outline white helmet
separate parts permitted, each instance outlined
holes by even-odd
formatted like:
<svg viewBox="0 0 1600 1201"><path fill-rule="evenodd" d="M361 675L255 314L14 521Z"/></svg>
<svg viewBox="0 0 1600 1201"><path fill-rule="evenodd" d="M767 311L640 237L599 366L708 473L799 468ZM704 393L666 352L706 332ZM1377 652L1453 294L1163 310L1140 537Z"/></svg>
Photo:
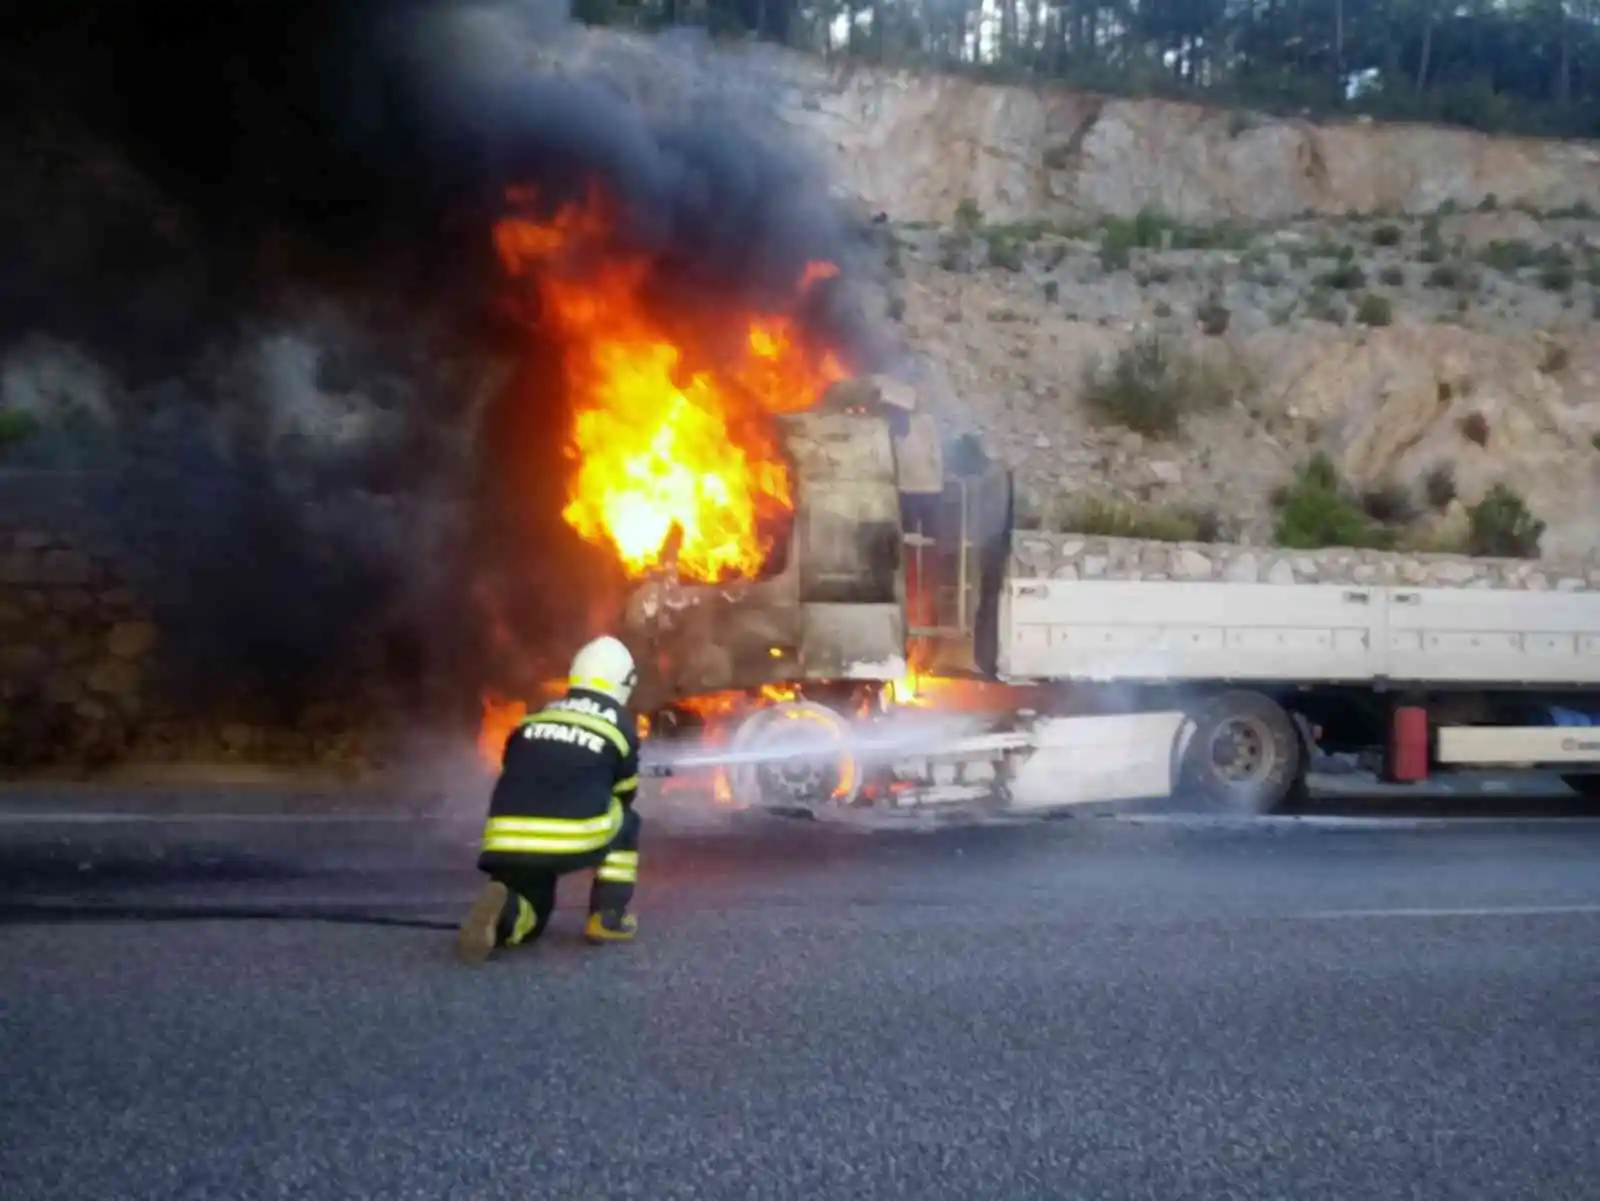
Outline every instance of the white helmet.
<svg viewBox="0 0 1600 1201"><path fill-rule="evenodd" d="M589 642L578 651L571 664L568 683L569 688L593 691L608 696L620 705L626 706L637 682L637 673L633 657L625 645L615 637L605 636Z"/></svg>

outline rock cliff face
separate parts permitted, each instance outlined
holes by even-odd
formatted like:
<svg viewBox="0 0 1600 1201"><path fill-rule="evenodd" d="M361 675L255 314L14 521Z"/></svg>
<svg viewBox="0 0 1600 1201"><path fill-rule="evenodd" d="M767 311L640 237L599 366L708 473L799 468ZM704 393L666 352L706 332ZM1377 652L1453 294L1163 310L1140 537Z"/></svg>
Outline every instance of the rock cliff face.
<svg viewBox="0 0 1600 1201"><path fill-rule="evenodd" d="M1494 139L1475 132L1365 123L1326 125L1158 101L1105 99L1056 89L1004 87L944 76L843 69L816 73L802 84L812 98L798 124L835 154L847 183L869 203L905 219L942 219L967 196L998 219L1071 218L1157 206L1185 220L1279 221L1306 212L1430 211L1447 202L1471 207L1491 193L1504 202L1560 208L1595 196L1600 185L1600 154L1594 147L1521 139Z"/></svg>
<svg viewBox="0 0 1600 1201"><path fill-rule="evenodd" d="M943 221L967 198L998 220L1075 219L1087 215L1126 214L1152 204L1188 221L1280 221L1307 212L1431 211L1445 203L1471 208L1491 194L1502 204L1560 208L1600 197L1600 149L1592 145L1490 135L1421 125L1326 124L1153 100L1115 99L1054 88L996 85L954 75L837 63L761 45L711 47L696 37L647 39L585 29L533 51L545 68L575 73L597 70L651 105L674 110L737 101L737 112L769 114L783 120L829 163L842 191L897 220Z"/></svg>

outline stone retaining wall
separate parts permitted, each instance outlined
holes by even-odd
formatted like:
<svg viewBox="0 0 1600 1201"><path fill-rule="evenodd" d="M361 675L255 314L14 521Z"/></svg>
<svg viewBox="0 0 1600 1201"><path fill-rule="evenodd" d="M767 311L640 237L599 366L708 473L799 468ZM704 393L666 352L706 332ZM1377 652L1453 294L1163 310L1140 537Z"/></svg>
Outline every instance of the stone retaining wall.
<svg viewBox="0 0 1600 1201"><path fill-rule="evenodd" d="M1400 553L1344 549L1305 551L1202 543L1172 543L1031 531L1014 533L1010 569L1014 575L1034 578L1254 582L1278 584L1323 583L1518 590L1600 591L1600 563L1557 563L1539 560L1480 559L1457 555Z"/></svg>
<svg viewBox="0 0 1600 1201"><path fill-rule="evenodd" d="M172 664L156 621L105 555L84 548L95 540L83 531L68 533L29 519L25 504L0 510L0 774L50 767L96 767L122 762L191 762L320 765L356 770L383 762L397 719L361 680L346 672L325 699L286 721L261 717L262 708L244 694L233 704L187 712L174 699Z"/></svg>
<svg viewBox="0 0 1600 1201"><path fill-rule="evenodd" d="M147 668L159 636L131 591L121 585L106 564L45 532L0 527L0 761L26 761L37 757L33 749L49 742L57 756L89 761L119 757L125 750L146 704Z"/></svg>

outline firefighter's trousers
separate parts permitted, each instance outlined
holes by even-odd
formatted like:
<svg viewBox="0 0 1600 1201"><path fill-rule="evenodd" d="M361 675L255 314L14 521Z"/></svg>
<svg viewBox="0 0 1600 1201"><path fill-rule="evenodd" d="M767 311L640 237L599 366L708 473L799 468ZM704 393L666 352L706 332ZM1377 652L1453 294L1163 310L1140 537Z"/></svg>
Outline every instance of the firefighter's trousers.
<svg viewBox="0 0 1600 1201"><path fill-rule="evenodd" d="M479 865L491 878L505 885L511 894L497 940L502 945L523 945L539 938L548 925L556 903L558 883L561 876L593 868L595 872L589 900L590 914L622 914L631 902L637 880L641 819L631 807L626 807L618 833L609 844L592 851L559 856L547 855L527 856L523 863L503 855Z"/></svg>

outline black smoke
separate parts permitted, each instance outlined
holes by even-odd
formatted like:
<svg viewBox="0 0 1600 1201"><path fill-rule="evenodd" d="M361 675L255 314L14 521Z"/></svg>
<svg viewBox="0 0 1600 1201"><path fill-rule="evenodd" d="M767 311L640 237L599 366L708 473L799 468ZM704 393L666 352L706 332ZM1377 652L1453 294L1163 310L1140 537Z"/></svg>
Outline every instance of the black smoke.
<svg viewBox="0 0 1600 1201"><path fill-rule="evenodd" d="M841 256L847 234L819 179L787 151L726 122L656 126L604 80L555 79L520 68L517 46L529 47L552 30L535 5L378 0L194 5L168 0L110 5L64 2L40 7L10 51L33 65L14 85L32 111L66 111L112 142L191 217L211 274L220 283L259 286L269 246L298 269L320 268L322 282L378 278L413 295L479 297L495 269L485 231L510 185L533 184L553 207L598 182L621 203L630 234L660 258L660 289L770 303L780 302L808 260ZM830 338L851 340L860 336L835 312Z"/></svg>
<svg viewBox="0 0 1600 1201"><path fill-rule="evenodd" d="M518 638L570 637L566 611L585 553L559 525L562 401L551 347L498 304L505 291L488 233L511 185L532 185L548 207L598 185L619 207L625 236L652 256L650 291L666 313L692 314L719 305L783 308L808 260L849 261L850 235L816 174L786 150L727 121L655 125L606 81L545 78L520 66L517 49L561 32L533 5L342 2L93 4L61 0L15 20L0 66L3 148L17 184L0 203L8 241L0 268L0 353L43 334L90 351L121 383L116 449L94 494L101 526L185 638L196 682L249 671L272 683L287 707L374 629L406 673L431 657L482 672L495 649L471 645L473 591L486 578L518 581L508 615ZM872 351L842 285L815 292L799 315L811 331L866 367Z"/></svg>

